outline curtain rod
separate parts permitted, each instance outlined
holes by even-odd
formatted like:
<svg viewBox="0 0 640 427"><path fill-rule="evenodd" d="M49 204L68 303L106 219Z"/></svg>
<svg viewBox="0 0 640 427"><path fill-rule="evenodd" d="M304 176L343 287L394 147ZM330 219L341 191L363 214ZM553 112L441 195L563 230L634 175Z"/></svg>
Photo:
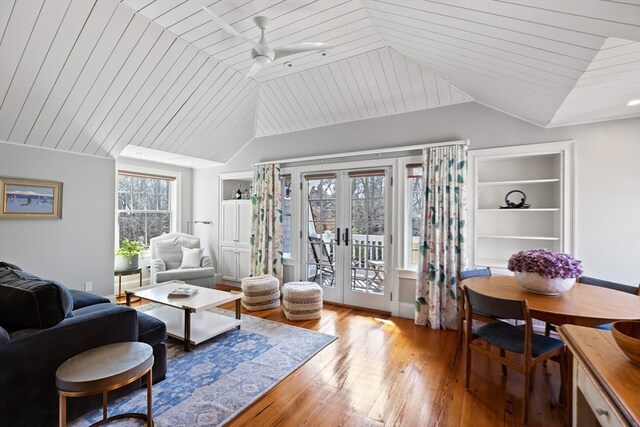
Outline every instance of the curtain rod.
<svg viewBox="0 0 640 427"><path fill-rule="evenodd" d="M365 155L389 153L422 149L441 146L456 145L469 145L469 140L458 140L453 141L429 144L423 144L407 146L386 148L370 150L320 155L304 157L292 158L259 162L252 164L253 167L263 165L277 163L291 163L325 159L359 156Z"/></svg>

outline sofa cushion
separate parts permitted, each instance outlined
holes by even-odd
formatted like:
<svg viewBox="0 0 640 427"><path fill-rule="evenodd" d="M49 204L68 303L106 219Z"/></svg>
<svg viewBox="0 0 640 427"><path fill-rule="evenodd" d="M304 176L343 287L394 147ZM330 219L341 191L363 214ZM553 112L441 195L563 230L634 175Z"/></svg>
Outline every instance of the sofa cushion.
<svg viewBox="0 0 640 427"><path fill-rule="evenodd" d="M0 325L0 345L8 343L11 339L8 332L2 327Z"/></svg>
<svg viewBox="0 0 640 427"><path fill-rule="evenodd" d="M161 240L155 243L155 250L154 257L164 260L167 270L178 269L181 264L183 255L182 252L182 248L199 248L199 239L195 238L191 239L183 237L176 237L163 240Z"/></svg>
<svg viewBox="0 0 640 427"><path fill-rule="evenodd" d="M73 302L71 295L68 289L56 281L30 278L25 280L21 278L0 285L0 324L10 332L21 329L30 328L42 329L56 325L71 313Z"/></svg>
<svg viewBox="0 0 640 427"><path fill-rule="evenodd" d="M0 262L0 268L10 268L16 270L23 270L18 266L7 262L1 261Z"/></svg>
<svg viewBox="0 0 640 427"><path fill-rule="evenodd" d="M86 307L92 305L111 302L108 298L85 292L77 290L69 290L72 296L73 302L73 310L75 310Z"/></svg>
<svg viewBox="0 0 640 427"><path fill-rule="evenodd" d="M154 317L139 311L137 313L139 334L138 341L146 343L152 346L154 346L167 340L167 331L165 323Z"/></svg>

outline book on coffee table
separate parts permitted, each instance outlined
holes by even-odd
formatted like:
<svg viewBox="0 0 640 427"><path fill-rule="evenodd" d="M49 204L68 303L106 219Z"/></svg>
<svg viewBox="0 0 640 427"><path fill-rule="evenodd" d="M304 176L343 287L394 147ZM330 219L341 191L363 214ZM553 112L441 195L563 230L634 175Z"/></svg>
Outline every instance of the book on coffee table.
<svg viewBox="0 0 640 427"><path fill-rule="evenodd" d="M197 289L190 288L184 287L179 287L168 294L169 297L188 297L194 295L197 291Z"/></svg>

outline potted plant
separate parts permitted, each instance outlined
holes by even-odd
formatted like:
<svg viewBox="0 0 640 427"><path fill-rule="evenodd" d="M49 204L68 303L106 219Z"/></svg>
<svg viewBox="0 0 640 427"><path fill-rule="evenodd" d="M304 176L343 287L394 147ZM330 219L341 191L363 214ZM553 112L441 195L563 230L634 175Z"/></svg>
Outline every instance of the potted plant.
<svg viewBox="0 0 640 427"><path fill-rule="evenodd" d="M139 256L144 248L143 244L138 241L131 241L125 238L121 243L119 248L115 250L115 270L118 271L138 269L139 265Z"/></svg>
<svg viewBox="0 0 640 427"><path fill-rule="evenodd" d="M533 249L519 252L511 256L508 262L508 269L514 272L516 279L520 285L531 292L550 295L557 295L570 289L583 272L581 262L566 254L544 249Z"/></svg>

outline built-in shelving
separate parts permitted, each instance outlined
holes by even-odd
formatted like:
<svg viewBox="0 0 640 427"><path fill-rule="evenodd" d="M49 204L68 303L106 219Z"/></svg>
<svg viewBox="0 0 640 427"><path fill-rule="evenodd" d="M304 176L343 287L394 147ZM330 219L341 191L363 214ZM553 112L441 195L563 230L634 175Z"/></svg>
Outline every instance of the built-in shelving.
<svg viewBox="0 0 640 427"><path fill-rule="evenodd" d="M486 182L479 182L477 185L481 187L486 186L492 186L515 185L522 185L548 183L553 183L561 181L557 178L553 178L549 179L524 180L499 181L491 182L492 181Z"/></svg>
<svg viewBox="0 0 640 427"><path fill-rule="evenodd" d="M571 186L572 142L561 142L469 151L469 160L471 181L470 204L474 207L470 213L470 230L473 240L471 251L473 266L478 267L489 267L506 270L508 258L514 253L525 249L544 248L567 253L572 253L571 218ZM521 209L506 209L506 194L513 190L522 191L530 207ZM522 198L511 195L508 201L515 202Z"/></svg>
<svg viewBox="0 0 640 427"><path fill-rule="evenodd" d="M478 235L477 238L483 238L506 239L510 239L533 240L545 240L556 241L561 239L559 237L537 236L521 236L515 235L511 236L507 235Z"/></svg>

